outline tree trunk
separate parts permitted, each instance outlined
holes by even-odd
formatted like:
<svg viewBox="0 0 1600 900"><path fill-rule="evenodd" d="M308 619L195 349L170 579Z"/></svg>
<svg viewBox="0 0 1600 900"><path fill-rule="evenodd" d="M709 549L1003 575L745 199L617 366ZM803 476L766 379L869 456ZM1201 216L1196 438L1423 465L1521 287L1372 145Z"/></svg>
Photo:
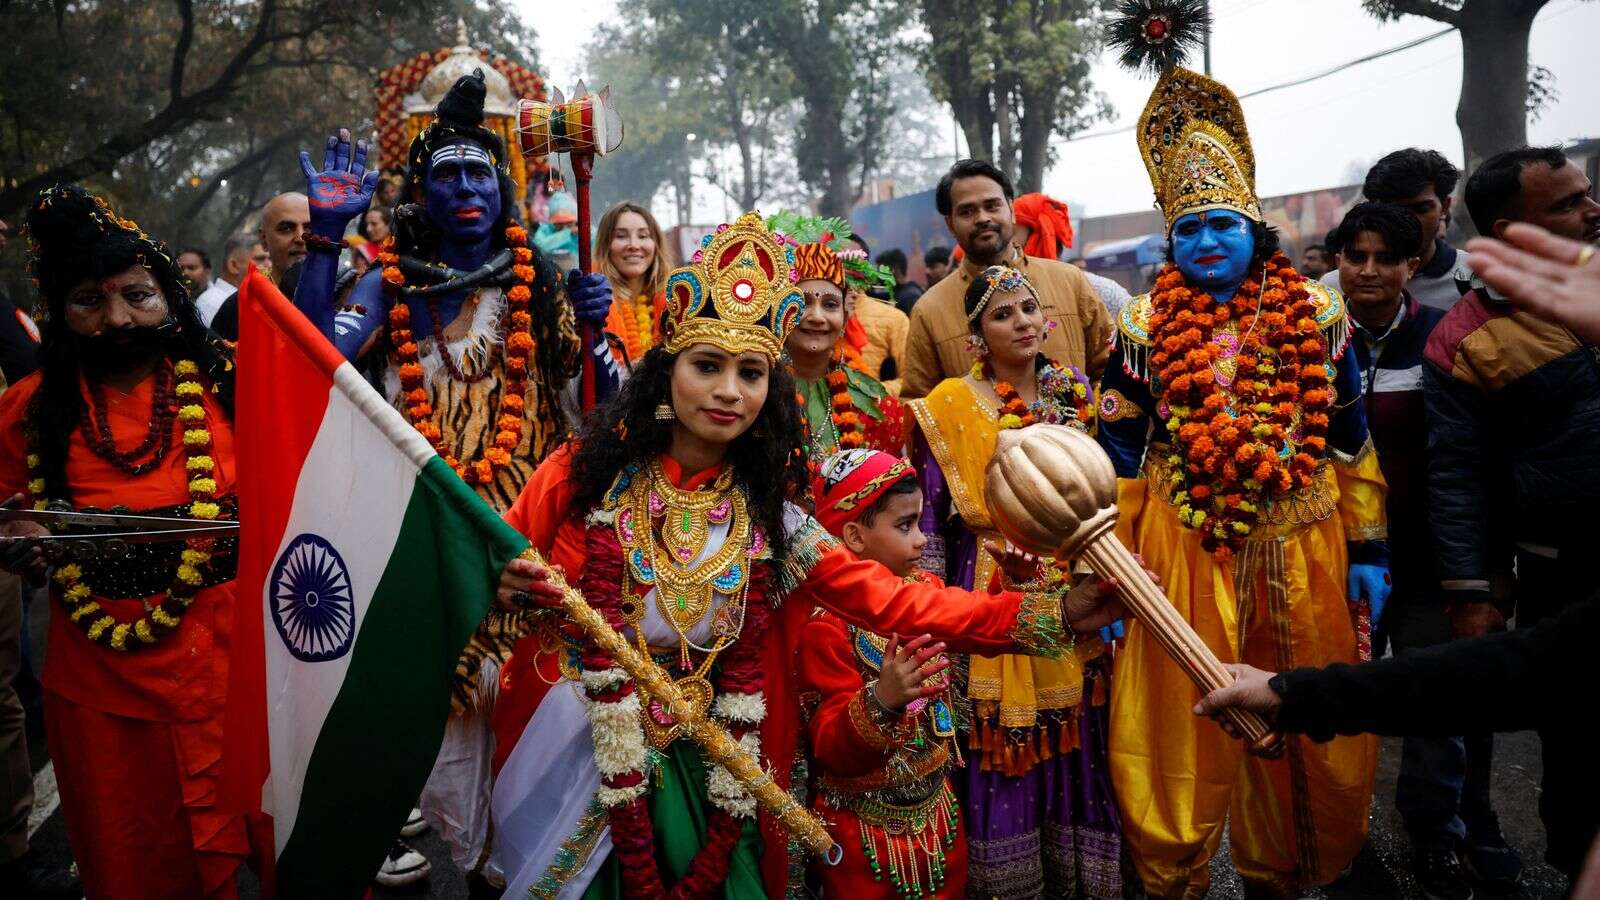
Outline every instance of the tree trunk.
<svg viewBox="0 0 1600 900"><path fill-rule="evenodd" d="M1043 175L1049 159L1049 139L1053 130L1056 117L1058 99L1054 91L1026 91L1023 96L1025 114L1022 118L1020 141L1020 163L1016 181L1016 190L1019 195L1042 190Z"/></svg>
<svg viewBox="0 0 1600 900"><path fill-rule="evenodd" d="M1509 2L1477 0L1465 4L1460 11L1459 26L1463 49L1463 77L1456 118L1463 140L1465 171L1470 172L1488 156L1527 144L1526 112L1529 30L1544 0Z"/></svg>
<svg viewBox="0 0 1600 900"><path fill-rule="evenodd" d="M994 90L995 130L999 137L992 161L1015 185L1017 178L1016 118L1019 112L1016 106L1015 84L1009 79L997 79Z"/></svg>

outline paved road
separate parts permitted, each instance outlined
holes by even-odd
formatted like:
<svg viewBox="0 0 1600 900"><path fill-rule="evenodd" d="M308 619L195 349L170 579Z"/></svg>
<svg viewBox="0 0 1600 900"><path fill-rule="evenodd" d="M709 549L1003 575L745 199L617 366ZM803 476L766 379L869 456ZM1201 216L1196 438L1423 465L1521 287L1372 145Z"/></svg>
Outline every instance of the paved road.
<svg viewBox="0 0 1600 900"><path fill-rule="evenodd" d="M1536 900L1560 897L1566 886L1564 878L1543 862L1544 840L1537 813L1540 777L1539 740L1532 732L1497 737L1492 787L1494 804L1507 839L1528 864L1519 892L1508 896ZM1350 876L1319 893L1332 900L1352 898L1420 898L1409 869L1410 848L1392 804L1401 742L1385 739L1380 756L1370 842L1354 862ZM34 765L37 802L33 847L45 862L64 862L70 858L61 814L54 806L53 777L38 716L30 716L29 741ZM413 843L430 858L434 870L428 881L405 891L374 890L374 900L468 900L465 878L449 859L448 850L432 831ZM1213 864L1212 898L1241 898L1241 885L1228 864L1225 847ZM37 647L43 646L43 602L35 602L28 627ZM241 894L248 899L259 895L253 879L246 873L241 880Z"/></svg>

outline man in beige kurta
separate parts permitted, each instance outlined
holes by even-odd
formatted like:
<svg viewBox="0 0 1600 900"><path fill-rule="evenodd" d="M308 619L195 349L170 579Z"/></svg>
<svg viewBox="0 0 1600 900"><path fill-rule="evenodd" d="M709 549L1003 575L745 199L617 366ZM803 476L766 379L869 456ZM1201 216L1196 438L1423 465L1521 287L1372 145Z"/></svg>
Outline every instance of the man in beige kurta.
<svg viewBox="0 0 1600 900"><path fill-rule="evenodd" d="M989 265L1006 264L1022 270L1037 289L1045 315L1058 326L1044 339L1043 352L1053 360L1079 367L1097 384L1106 363L1113 324L1105 307L1081 271L1072 265L1053 260L1026 257L1013 243L1012 190L1005 177L986 163L964 160L956 164L940 184L939 208L964 254L960 267L930 288L913 307L904 357L901 363L902 399L924 398L943 378L964 376L974 360L965 350L969 329L962 299L973 278Z"/></svg>

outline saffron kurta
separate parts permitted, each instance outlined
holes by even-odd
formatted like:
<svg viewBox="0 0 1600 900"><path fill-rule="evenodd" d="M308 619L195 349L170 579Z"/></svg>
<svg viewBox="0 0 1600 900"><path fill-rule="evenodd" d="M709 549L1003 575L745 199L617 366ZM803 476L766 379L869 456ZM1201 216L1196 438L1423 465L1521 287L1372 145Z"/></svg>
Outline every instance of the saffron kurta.
<svg viewBox="0 0 1600 900"><path fill-rule="evenodd" d="M201 588L176 629L151 646L120 652L91 642L60 606L52 608L43 678L47 728L66 827L87 896L127 898L234 897L234 873L251 851L244 815L227 815L215 806L235 584L230 580ZM78 508L122 506L176 516L190 499L181 427L174 427L167 453L154 471L130 478L89 449L80 430L71 434L66 469L73 504ZM0 495L27 491L24 422L43 375L37 372L0 395ZM84 563L84 581L104 611L122 623L146 614L141 598L121 596L115 584L155 584L158 602L183 544L155 545L151 553L170 555L170 566L156 562L142 575L130 575L131 566L111 575ZM151 423L155 374L124 395L105 389L106 418L118 449L132 449L143 440ZM232 495L235 476L232 425L209 393L204 398L219 498ZM214 566L232 570L231 550L218 553ZM52 602L58 602L59 586L52 583Z"/></svg>
<svg viewBox="0 0 1600 900"><path fill-rule="evenodd" d="M1357 661L1357 642L1345 590L1350 553L1375 553L1379 548L1358 542L1384 536L1383 483L1367 434L1353 354L1343 353L1348 332L1342 297L1308 281L1327 346L1332 347L1336 398L1326 439L1330 452L1310 487L1272 503L1232 561L1220 564L1200 546L1200 532L1181 524L1172 502L1171 449L1146 437L1167 434L1160 402L1152 392L1148 372L1150 296L1138 296L1120 312L1117 342L1101 389L1099 437L1119 473L1119 537L1160 575L1168 598L1224 663L1242 662L1271 671ZM1146 891L1157 896L1202 896L1208 883L1207 863L1219 844L1225 819L1230 823L1233 861L1243 877L1279 892L1302 890L1329 882L1349 863L1366 839L1377 743L1373 736L1343 737L1321 744L1291 735L1283 758L1269 761L1245 755L1243 744L1190 713L1199 692L1136 620L1117 659L1112 702L1111 763L1131 854Z"/></svg>
<svg viewBox="0 0 1600 900"><path fill-rule="evenodd" d="M969 885L982 896L1120 898L1120 826L1112 796L1107 757L1106 666L1098 637L1079 638L1073 653L1058 660L1011 656L973 656L967 662L968 766L958 777L969 844ZM923 564L953 585L985 588L995 581L995 562L983 546L986 541L1005 542L991 524L984 494L984 474L999 435L998 408L962 377L943 380L925 399L909 401L917 424L913 457L925 495L921 529L929 536Z"/></svg>
<svg viewBox="0 0 1600 900"><path fill-rule="evenodd" d="M929 633L958 650L993 653L1056 649L1062 636L1058 608L1015 593L979 597L963 591L902 582L878 563L861 561L835 543L815 521L791 505L784 520L790 560L773 578L768 600L776 607L761 654L767 712L760 729L763 760L780 786L789 790L802 731L796 670L799 641L814 608L824 607L847 621L904 634ZM525 730L549 721L549 733L535 733L542 755L571 754L565 779L575 790L592 792L582 780L594 772L586 719L559 712L576 687L539 677L538 638L524 640L501 682L502 700L496 710L496 730L502 744L518 742ZM542 464L506 517L551 563L561 566L574 584L585 565L585 510L575 509L570 449L561 448ZM792 870L787 834L764 812L758 818L763 845L760 867L768 896L783 896L796 872ZM496 823L505 814L534 816L533 825L547 829L580 825L578 815L563 825L556 812L563 802L546 798L547 809L526 809L521 798L507 795L520 759L514 750L501 770L495 796ZM714 473L686 476L665 456L662 467L677 486L692 489ZM532 865L542 869L557 862L559 834L548 848L549 860L502 859L504 868ZM568 878L593 877L601 867L591 858L587 864L561 866ZM603 828L585 853L610 847ZM590 797L581 795L571 806L582 812ZM662 871L669 881L682 874L671 865ZM550 784L536 785L548 794ZM649 615L643 623L649 637ZM567 896L558 886L552 893Z"/></svg>

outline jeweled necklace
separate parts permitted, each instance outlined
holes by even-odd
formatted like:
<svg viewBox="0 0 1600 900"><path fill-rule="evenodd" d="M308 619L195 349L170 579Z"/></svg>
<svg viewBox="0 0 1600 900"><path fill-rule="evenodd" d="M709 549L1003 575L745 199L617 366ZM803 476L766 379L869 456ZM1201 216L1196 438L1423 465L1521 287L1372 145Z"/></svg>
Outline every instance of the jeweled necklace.
<svg viewBox="0 0 1600 900"><path fill-rule="evenodd" d="M749 577L748 553L753 539L743 491L733 485L731 468L719 474L708 491L685 491L673 485L657 460L647 467L646 477L635 479L623 496L614 527L625 556L627 574L639 584L655 586L657 609L679 637L680 667L690 670L690 649L714 654L737 634L743 618L742 591ZM711 647L700 647L687 634L707 615L716 592L736 599L725 627L714 627L714 638L720 639ZM719 548L706 559L701 559L713 525L728 525L728 532ZM730 620L736 614L738 626Z"/></svg>

